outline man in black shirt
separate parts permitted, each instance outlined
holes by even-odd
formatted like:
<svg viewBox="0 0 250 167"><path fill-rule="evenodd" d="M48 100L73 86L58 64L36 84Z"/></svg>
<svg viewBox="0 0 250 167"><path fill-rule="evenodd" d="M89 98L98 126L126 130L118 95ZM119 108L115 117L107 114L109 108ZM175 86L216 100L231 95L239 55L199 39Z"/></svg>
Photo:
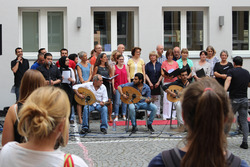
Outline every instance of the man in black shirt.
<svg viewBox="0 0 250 167"><path fill-rule="evenodd" d="M230 85L229 94L233 109L234 114L238 111L239 115L239 122L242 128L243 134L243 141L240 147L246 149L248 148L247 140L248 138L248 134L249 132L247 119L248 113L247 114L248 108L247 88L250 87L250 75L248 71L242 68L243 60L240 56L236 56L233 60L234 68L228 70L227 74L227 78L224 87L226 91Z"/></svg>
<svg viewBox="0 0 250 167"><path fill-rule="evenodd" d="M15 49L16 59L12 60L11 63L11 70L13 71L14 75L14 84L16 97L16 101L18 101L19 97L19 89L21 81L22 78L24 74L29 68L29 64L28 60L23 58L23 53L22 48L19 47Z"/></svg>
<svg viewBox="0 0 250 167"><path fill-rule="evenodd" d="M179 79L178 79L175 81L171 83L167 84L162 87L163 89L166 93L172 95L170 96L175 97L177 96L175 92L173 92L168 89L170 87L168 86L175 85L179 86L183 88L184 88L189 85L189 82L187 78L188 76L187 70L186 68L182 68L180 72ZM175 103L176 107L176 111L177 121L179 126L183 126L184 123L182 117L182 110L180 101L179 101Z"/></svg>
<svg viewBox="0 0 250 167"><path fill-rule="evenodd" d="M61 82L62 77L60 72L58 68L54 65L52 63L52 55L51 53L47 53L44 55L45 63L37 68L37 70L41 72L43 75L48 85L52 85L59 86L59 85Z"/></svg>

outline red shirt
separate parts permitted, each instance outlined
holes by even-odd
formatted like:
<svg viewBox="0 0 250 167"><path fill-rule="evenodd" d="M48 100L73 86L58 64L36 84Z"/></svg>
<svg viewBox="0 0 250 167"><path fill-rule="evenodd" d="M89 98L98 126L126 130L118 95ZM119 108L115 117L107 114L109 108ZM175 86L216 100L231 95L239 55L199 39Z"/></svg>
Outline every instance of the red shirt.
<svg viewBox="0 0 250 167"><path fill-rule="evenodd" d="M90 60L90 64L93 65L94 65L96 61L96 57L94 55Z"/></svg>
<svg viewBox="0 0 250 167"><path fill-rule="evenodd" d="M114 86L116 90L118 86L122 84L124 84L128 82L127 77L127 73L125 65L124 64L122 69L120 69L118 68L116 64L115 67L115 73L114 75L120 74L114 78Z"/></svg>
<svg viewBox="0 0 250 167"><path fill-rule="evenodd" d="M178 63L174 61L173 60L173 64L169 64L167 61L167 60L163 62L161 68L165 69L166 71L170 73L171 72L178 68L179 68ZM178 78L176 77L172 79L170 79L164 78L164 82L173 82Z"/></svg>
<svg viewBox="0 0 250 167"><path fill-rule="evenodd" d="M73 69L75 69L76 65L74 61L69 59L69 67ZM56 66L59 67L60 67L59 60L56 62Z"/></svg>

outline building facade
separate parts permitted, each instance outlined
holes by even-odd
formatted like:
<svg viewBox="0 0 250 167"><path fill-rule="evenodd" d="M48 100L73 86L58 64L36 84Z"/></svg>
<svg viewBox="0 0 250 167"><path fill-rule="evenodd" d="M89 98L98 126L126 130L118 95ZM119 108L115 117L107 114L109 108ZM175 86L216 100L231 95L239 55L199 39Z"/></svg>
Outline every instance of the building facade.
<svg viewBox="0 0 250 167"><path fill-rule="evenodd" d="M209 45L213 45L217 52L216 56L219 58L219 54L222 49L226 49L230 53L230 58L237 55L244 57L244 63L243 67L250 70L250 66L246 65L250 62L249 33L249 27L250 1L242 0L222 0L200 1L196 0L190 1L182 0L174 1L158 0L154 1L150 0L129 0L125 1L115 0L87 0L83 1L73 0L48 1L50 0L37 1L19 0L7 1L1 0L0 13L0 23L2 26L2 55L0 55L1 86L0 91L0 109L15 103L15 95L9 92L13 84L13 76L10 66L10 62L16 57L14 52L15 48L19 46L23 48L25 58L30 59L30 66L37 57L37 50L43 46L47 51L52 53L55 60L59 58L59 49L68 47L69 53L77 53L85 50L88 54L97 42L103 46L104 52L109 54L116 49L119 43L123 43L126 47L125 54L131 55L130 51L133 46L138 46L142 48L142 58L148 63L148 53L156 48L158 44L163 44L165 49L172 48L176 46L189 49L189 57L195 61L199 58L199 54L200 50L204 50Z"/></svg>

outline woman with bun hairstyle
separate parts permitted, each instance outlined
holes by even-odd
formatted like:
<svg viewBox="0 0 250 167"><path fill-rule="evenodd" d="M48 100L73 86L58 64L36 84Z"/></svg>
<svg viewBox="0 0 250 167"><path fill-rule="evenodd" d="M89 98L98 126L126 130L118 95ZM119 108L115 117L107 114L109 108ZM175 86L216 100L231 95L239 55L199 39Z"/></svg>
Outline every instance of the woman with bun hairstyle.
<svg viewBox="0 0 250 167"><path fill-rule="evenodd" d="M78 167L87 166L83 160L77 156L73 155L68 155L64 153L58 149L55 150L54 148L57 142L61 146L66 146L68 141L69 129L69 122L68 118L70 113L70 104L67 96L65 92L59 88L54 87L50 86L40 88L36 89L27 99L19 113L20 121L18 125L18 130L21 135L26 137L29 140L25 143L9 142L2 149L0 156L0 166L26 166L24 167L39 166L43 167L46 166L63 166L67 162L71 161L70 163ZM66 157L66 160L63 159Z"/></svg>
<svg viewBox="0 0 250 167"><path fill-rule="evenodd" d="M2 137L2 146L4 146L7 142L14 141L21 143L21 142L25 142L25 138L24 138L18 133L17 128L19 120L17 116L20 109L26 100L33 91L39 87L44 86L45 86L45 79L41 73L37 70L27 70L24 74L24 75L21 81L20 90L20 94L19 99L17 103L12 105L8 110L7 115L6 114L4 125Z"/></svg>
<svg viewBox="0 0 250 167"><path fill-rule="evenodd" d="M241 167L248 166L245 161L234 155L227 150L227 141L226 136L230 129L233 118L233 114L230 102L226 92L220 84L214 79L206 77L190 84L188 87L183 90L182 102L183 116L184 124L187 130L186 140L184 143L184 147L180 148L175 148L170 150L164 151L151 160L149 167L158 166L156 167L165 166L164 164L175 163L169 166L173 167L177 166L184 167L230 167L239 166Z"/></svg>

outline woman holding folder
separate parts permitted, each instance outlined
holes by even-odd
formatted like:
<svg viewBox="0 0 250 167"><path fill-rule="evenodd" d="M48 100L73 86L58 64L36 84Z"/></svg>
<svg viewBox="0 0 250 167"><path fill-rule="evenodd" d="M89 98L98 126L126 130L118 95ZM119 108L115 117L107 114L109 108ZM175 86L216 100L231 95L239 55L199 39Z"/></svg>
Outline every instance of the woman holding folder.
<svg viewBox="0 0 250 167"><path fill-rule="evenodd" d="M200 60L194 64L194 69L193 67L192 75L196 81L203 77L207 76L209 77L211 72L210 69L211 71L210 62L209 64L206 60L207 54L208 53L204 50L200 52Z"/></svg>
<svg viewBox="0 0 250 167"><path fill-rule="evenodd" d="M166 55L167 60L162 63L161 69L161 73L164 78L164 84L167 84L175 81L177 78L176 76L168 75L173 72L177 69L179 68L178 64L177 62L173 60L173 53L172 49L168 49L170 50L167 50ZM167 98L167 94L168 93L164 92L163 103L163 119L169 119L171 116L171 112L172 102L168 101Z"/></svg>

